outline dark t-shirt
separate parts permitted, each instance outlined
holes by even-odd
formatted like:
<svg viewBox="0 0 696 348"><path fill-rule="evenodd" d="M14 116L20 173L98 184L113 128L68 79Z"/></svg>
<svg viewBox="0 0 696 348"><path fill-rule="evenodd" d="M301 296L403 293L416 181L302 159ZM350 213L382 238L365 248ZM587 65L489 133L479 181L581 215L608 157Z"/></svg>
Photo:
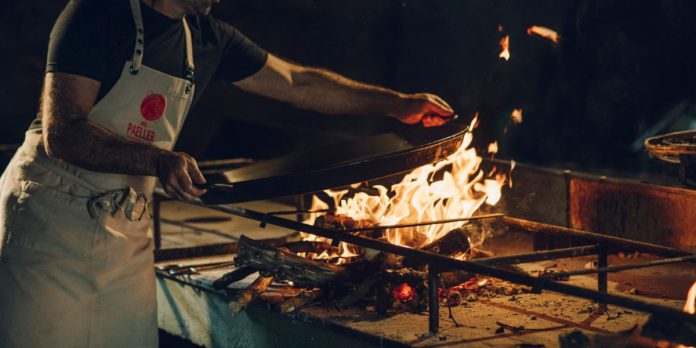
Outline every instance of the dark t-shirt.
<svg viewBox="0 0 696 348"><path fill-rule="evenodd" d="M132 57L135 38L135 26L128 0L71 0L56 21L50 36L46 71L70 73L87 77L100 81L101 85L97 101L103 98L116 83L126 61ZM212 78L230 82L238 81L256 73L266 63L267 53L232 26L209 15L205 16L187 16L193 43L196 88L193 103L197 101ZM185 77L185 34L182 22L165 16L141 2L141 7L145 38L143 64L164 73L181 78ZM36 120L31 128L40 125Z"/></svg>

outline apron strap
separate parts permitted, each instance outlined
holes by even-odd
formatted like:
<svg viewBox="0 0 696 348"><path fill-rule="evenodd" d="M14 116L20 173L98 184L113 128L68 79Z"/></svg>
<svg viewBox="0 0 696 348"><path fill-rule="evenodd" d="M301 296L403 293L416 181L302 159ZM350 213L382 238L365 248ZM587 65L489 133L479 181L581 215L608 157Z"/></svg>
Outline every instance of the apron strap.
<svg viewBox="0 0 696 348"><path fill-rule="evenodd" d="M142 20L141 9L140 4L140 0L130 0L130 4L131 10L133 17L135 23L136 35L135 45L131 62L130 73L134 75L138 73L142 62L144 50L144 28Z"/></svg>
<svg viewBox="0 0 696 348"><path fill-rule="evenodd" d="M193 55L192 38L189 26L185 17L182 20L185 33L186 45L186 58L185 62L186 68L186 79L191 83L193 83L194 74L195 68Z"/></svg>
<svg viewBox="0 0 696 348"><path fill-rule="evenodd" d="M135 23L136 35L135 45L131 62L130 72L134 75L137 74L142 64L144 49L144 29L141 10L140 0L130 0L130 5L133 18ZM185 17L182 20L185 33L186 49L186 58L185 63L186 67L185 78L191 83L193 83L195 66L194 64L192 38L189 26Z"/></svg>

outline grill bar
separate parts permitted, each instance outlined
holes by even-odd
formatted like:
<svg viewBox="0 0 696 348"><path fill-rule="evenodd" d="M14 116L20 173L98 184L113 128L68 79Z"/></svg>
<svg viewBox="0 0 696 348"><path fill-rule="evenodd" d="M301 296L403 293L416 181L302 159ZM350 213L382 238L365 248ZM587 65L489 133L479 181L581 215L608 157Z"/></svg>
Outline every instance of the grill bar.
<svg viewBox="0 0 696 348"><path fill-rule="evenodd" d="M367 231L393 229L414 227L423 226L427 226L439 224L443 224L455 222L459 222L479 220L498 218L504 217L504 214L488 214L486 215L481 215L469 217L452 219L437 220L425 222L414 223L408 224L390 225L367 227L351 229L342 230L339 232L345 233L349 233Z"/></svg>
<svg viewBox="0 0 696 348"><path fill-rule="evenodd" d="M463 261L421 250L413 249L346 233L340 233L335 231L253 211L228 205L207 205L200 202L194 203L208 208L259 221L266 217L267 222L274 225L295 230L299 230L331 239L341 238L345 242L366 248L374 249L389 253L397 254L427 263L437 272L455 269L463 270L474 273L498 278L516 283L533 287L536 291L548 290L632 309L686 322L696 324L696 316L668 307L650 303L625 296L610 294L605 291L599 291L562 283L543 277L533 277L525 274L497 268L479 262ZM517 219L505 217L505 221L516 227L528 226L532 228L531 232L569 235L599 242L627 247L635 246L640 251L647 251L660 255L671 255L675 256L692 255L695 254L675 249L582 231L535 223ZM431 306L430 316L439 315L439 306ZM429 283L434 282L437 288L436 276L429 275ZM430 327L430 332L437 332L436 327ZM435 322L433 318L429 324L434 326ZM602 290L601 284L597 286Z"/></svg>
<svg viewBox="0 0 696 348"><path fill-rule="evenodd" d="M608 246L612 246L623 247L635 251L648 253L670 257L676 257L689 255L693 255L694 253L678 249L637 241L606 235L575 229L541 223L506 216L502 218L507 226L534 233L541 233L549 235L566 237L570 236L591 241L604 243Z"/></svg>
<svg viewBox="0 0 696 348"><path fill-rule="evenodd" d="M589 245L587 246L575 247L551 250L505 256L500 256L471 260L472 262L489 265L516 264L554 259L567 258L596 254L598 251L598 245Z"/></svg>
<svg viewBox="0 0 696 348"><path fill-rule="evenodd" d="M685 262L696 260L696 255L687 256L657 260L643 263L620 265L608 267L606 260L602 261L601 253L598 262L598 269L584 269L575 271L561 272L547 275L546 277L551 278L563 277L579 275L596 274L605 274L608 272L615 272L635 269L646 268Z"/></svg>

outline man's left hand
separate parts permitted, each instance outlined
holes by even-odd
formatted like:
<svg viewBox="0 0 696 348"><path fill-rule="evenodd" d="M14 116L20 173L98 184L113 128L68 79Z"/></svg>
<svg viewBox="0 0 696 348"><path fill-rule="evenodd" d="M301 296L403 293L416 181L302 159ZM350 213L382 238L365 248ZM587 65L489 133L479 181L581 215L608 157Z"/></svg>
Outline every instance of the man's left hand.
<svg viewBox="0 0 696 348"><path fill-rule="evenodd" d="M436 95L424 93L405 95L404 107L398 112L394 116L402 122L408 124L414 124L421 123L426 127L430 127L439 126L451 120L454 114L453 110L449 104Z"/></svg>

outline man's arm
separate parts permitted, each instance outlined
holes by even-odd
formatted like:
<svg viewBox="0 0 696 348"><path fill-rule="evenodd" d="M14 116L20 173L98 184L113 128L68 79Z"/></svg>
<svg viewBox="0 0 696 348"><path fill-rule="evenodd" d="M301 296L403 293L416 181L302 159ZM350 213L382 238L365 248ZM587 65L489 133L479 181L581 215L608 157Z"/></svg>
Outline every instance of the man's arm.
<svg viewBox="0 0 696 348"><path fill-rule="evenodd" d="M450 106L440 98L434 95L425 93L415 94L404 94L384 88L354 81L327 70L296 65L269 54L268 58L263 68L255 74L234 84L244 90L293 104L298 107L331 114L378 114L391 116L409 124L421 122L426 126L434 126L446 123L445 119L452 116L453 112Z"/></svg>
<svg viewBox="0 0 696 348"><path fill-rule="evenodd" d="M46 73L41 99L40 112L42 121L44 145L48 155L65 161L86 169L94 171L135 175L158 176L165 190L181 200L189 201L205 193L192 184L204 184L205 180L198 168L195 160L187 154L168 151L147 144L135 142L117 135L96 123L86 119L94 104L100 87L100 82L86 77L63 73Z"/></svg>

